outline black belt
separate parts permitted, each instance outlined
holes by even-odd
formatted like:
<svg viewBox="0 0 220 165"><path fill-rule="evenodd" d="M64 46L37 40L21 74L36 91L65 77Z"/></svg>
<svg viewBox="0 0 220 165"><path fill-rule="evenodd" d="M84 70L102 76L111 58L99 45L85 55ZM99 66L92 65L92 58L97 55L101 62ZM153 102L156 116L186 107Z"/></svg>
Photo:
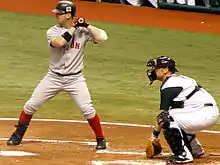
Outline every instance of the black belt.
<svg viewBox="0 0 220 165"><path fill-rule="evenodd" d="M63 74L57 72L53 72L52 70L52 72L58 75L64 77L62 76L67 76L76 75L82 72L82 70L79 71L75 73Z"/></svg>
<svg viewBox="0 0 220 165"><path fill-rule="evenodd" d="M213 106L215 106L211 103L206 103L205 102L204 107Z"/></svg>

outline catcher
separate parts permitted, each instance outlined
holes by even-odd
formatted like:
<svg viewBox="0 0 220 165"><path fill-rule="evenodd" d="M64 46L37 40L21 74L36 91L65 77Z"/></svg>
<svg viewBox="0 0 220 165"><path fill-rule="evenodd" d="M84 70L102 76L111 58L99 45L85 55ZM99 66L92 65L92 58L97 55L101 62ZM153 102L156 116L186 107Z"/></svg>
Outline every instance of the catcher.
<svg viewBox="0 0 220 165"><path fill-rule="evenodd" d="M204 150L202 146L196 137L195 131L200 131L206 129L215 124L218 118L219 112L216 102L212 96L204 89L193 79L186 76L180 75L176 75L177 70L174 60L168 57L164 56L160 56L152 59L147 62L147 74L150 81L150 86L156 79L162 82L160 89L160 110L163 110L157 117L155 126L146 148L146 154L148 158L152 158L157 155L162 151L162 148L159 141L159 137L161 130L169 146L172 151L173 155L166 160L166 164L182 164L186 163L193 162L194 158L200 157L204 154Z"/></svg>

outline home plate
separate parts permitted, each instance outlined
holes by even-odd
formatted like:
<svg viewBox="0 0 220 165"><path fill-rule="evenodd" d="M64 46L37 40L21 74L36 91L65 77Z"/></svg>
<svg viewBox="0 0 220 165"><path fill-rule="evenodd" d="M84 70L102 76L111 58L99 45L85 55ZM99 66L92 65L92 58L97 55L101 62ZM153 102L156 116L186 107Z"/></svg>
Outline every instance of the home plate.
<svg viewBox="0 0 220 165"><path fill-rule="evenodd" d="M35 156L40 154L29 153L31 152L16 151L0 151L0 156Z"/></svg>

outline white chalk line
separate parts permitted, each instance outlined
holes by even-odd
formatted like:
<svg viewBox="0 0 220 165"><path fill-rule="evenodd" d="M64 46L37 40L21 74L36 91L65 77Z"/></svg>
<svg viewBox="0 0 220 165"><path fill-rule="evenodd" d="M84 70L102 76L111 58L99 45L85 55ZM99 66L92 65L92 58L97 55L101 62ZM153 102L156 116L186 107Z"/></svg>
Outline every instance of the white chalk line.
<svg viewBox="0 0 220 165"><path fill-rule="evenodd" d="M166 165L166 163L164 162L154 161L148 160L144 161L142 160L138 161L137 159L137 161L127 160L116 160L114 161L91 161L89 165L112 165L110 164L117 165Z"/></svg>
<svg viewBox="0 0 220 165"><path fill-rule="evenodd" d="M92 146L96 146L97 142L86 142L78 141L62 140L57 140L41 139L22 139L22 141L27 142L36 142L51 143L75 143L85 145ZM9 139L7 138L0 138L0 141L6 141ZM107 147L110 145L108 144L110 143L106 142Z"/></svg>
<svg viewBox="0 0 220 165"><path fill-rule="evenodd" d="M96 153L101 154L112 154L127 155L144 155L147 153L143 152L139 152L125 151L115 151L103 150L99 150L97 151L96 152Z"/></svg>
<svg viewBox="0 0 220 165"><path fill-rule="evenodd" d="M94 161L94 160L90 162L89 165L166 165L166 162L164 162L153 160L144 160L146 161L142 160L138 161L137 159L137 161L129 160L123 160L107 161ZM199 165L219 165L219 162L213 162L211 163L202 163Z"/></svg>
<svg viewBox="0 0 220 165"><path fill-rule="evenodd" d="M0 151L0 156L37 156L40 154L31 153L31 152L17 151Z"/></svg>
<svg viewBox="0 0 220 165"><path fill-rule="evenodd" d="M109 125L124 126L135 127L139 127L152 128L155 126L149 125L134 124L126 123L121 123L105 122L101 122L101 124L105 125ZM32 121L36 121L51 122L60 122L75 123L88 123L87 121L75 120L68 120L52 119L32 119ZM15 118L0 118L0 121L16 121L19 119ZM200 131L200 132L207 133L220 134L220 131L202 130L204 131Z"/></svg>
<svg viewBox="0 0 220 165"><path fill-rule="evenodd" d="M120 150L115 151L111 151L107 149L105 150L100 150L96 151L96 153L101 154L112 154L127 155L146 155L146 153L145 152L131 151L118 151ZM172 154L170 153L162 153L159 155L164 156L168 156Z"/></svg>

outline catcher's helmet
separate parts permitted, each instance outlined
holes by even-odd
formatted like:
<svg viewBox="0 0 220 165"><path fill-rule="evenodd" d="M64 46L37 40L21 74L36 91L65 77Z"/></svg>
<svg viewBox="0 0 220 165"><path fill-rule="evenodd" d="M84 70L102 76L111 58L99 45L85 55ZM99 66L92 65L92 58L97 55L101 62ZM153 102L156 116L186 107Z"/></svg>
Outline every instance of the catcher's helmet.
<svg viewBox="0 0 220 165"><path fill-rule="evenodd" d="M157 77L155 69L164 68L168 68L171 73L174 73L178 71L176 68L176 64L174 60L168 57L164 56L160 56L149 60L146 65L148 67L147 72L148 77L151 82L150 84L154 83L152 82L157 79Z"/></svg>
<svg viewBox="0 0 220 165"><path fill-rule="evenodd" d="M71 13L72 17L73 17L75 16L76 8L74 4L70 1L59 1L57 4L56 9L55 9L51 11L57 14L62 14Z"/></svg>

